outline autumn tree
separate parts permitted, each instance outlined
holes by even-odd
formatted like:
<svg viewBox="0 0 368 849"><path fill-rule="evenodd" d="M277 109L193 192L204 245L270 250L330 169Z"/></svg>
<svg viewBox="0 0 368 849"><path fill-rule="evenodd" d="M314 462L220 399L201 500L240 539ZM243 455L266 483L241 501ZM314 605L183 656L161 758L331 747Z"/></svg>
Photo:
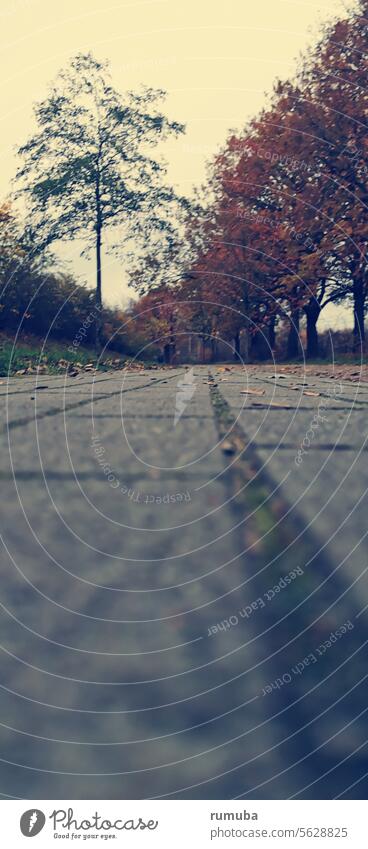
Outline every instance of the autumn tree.
<svg viewBox="0 0 368 849"><path fill-rule="evenodd" d="M213 164L211 186L215 198L212 213L212 219L207 226L208 244L207 255L208 273L216 274L220 283L220 290L241 319L241 325L236 319L235 348L239 354L240 332L244 340L244 355L246 360L262 342L263 356L271 356L271 351L274 346L274 335L275 325L280 307L278 301L280 273L275 260L270 251L272 240L274 220L270 208L271 200L262 162L254 150L254 140L248 129L243 134L230 136L224 148Z"/></svg>
<svg viewBox="0 0 368 849"><path fill-rule="evenodd" d="M147 356L147 351L160 351L164 364L170 364L175 360L176 352L176 338L180 315L180 308L176 298L176 291L169 287L160 284L156 289L152 289L140 298L131 308L131 317L126 328L131 332L131 326L139 338L144 341L142 354Z"/></svg>
<svg viewBox="0 0 368 849"><path fill-rule="evenodd" d="M326 144L312 145L312 155L323 171L324 183L323 203L334 221L333 237L336 256L349 272L350 280L350 290L354 306L354 333L355 347L359 349L365 338L364 322L368 289L367 261L366 257L368 238L366 215L368 196L368 162L366 80L367 76L368 0L360 0L357 9L352 11L345 19L335 23L328 28L316 49L313 63L305 69L304 86L313 102L318 104L318 119L315 123L315 134L324 140Z"/></svg>
<svg viewBox="0 0 368 849"><path fill-rule="evenodd" d="M289 320L288 357L297 356L299 349L299 320L305 314L307 333L307 357L312 358L319 354L317 323L322 310L330 304L352 299L354 303L354 334L357 346L364 338L364 317L368 286L366 255L367 239L366 211L368 162L368 144L366 140L366 100L363 88L367 69L368 1L361 0L357 10L350 13L347 18L326 28L316 48L305 59L296 81L277 84L270 105L240 133L230 137L216 164L217 195L213 213L221 223L222 238L229 248L228 268L243 264L246 289L254 295L259 284L271 295L265 304L253 297L247 307L254 316L267 312L271 338L275 315L272 306Z"/></svg>
<svg viewBox="0 0 368 849"><path fill-rule="evenodd" d="M199 358L204 362L206 358L206 349L209 345L211 360L216 360L218 345L222 341L229 345L233 344L234 356L238 357L240 353L239 335L244 323L244 317L239 308L241 297L241 283L232 277L231 273L225 271L226 266L217 245L211 245L207 252L197 258L196 262L191 266L180 286L180 301L182 320L189 333L193 333L198 341Z"/></svg>
<svg viewBox="0 0 368 849"><path fill-rule="evenodd" d="M264 120L261 131L263 156L268 156L271 182L287 200L282 205L290 256L298 239L300 258L295 270L302 278L310 297L301 304L307 320L307 356L318 356L317 321L322 309L330 303L352 298L354 306L354 336L356 349L364 342L364 320L368 287L366 255L367 243L366 209L367 197L368 150L366 138L366 99L364 91L367 68L368 2L363 0L346 18L327 27L313 52L306 57L296 84L286 83L277 85L275 93L275 107L270 120Z"/></svg>
<svg viewBox="0 0 368 849"><path fill-rule="evenodd" d="M96 306L102 307L102 250L105 228L123 225L124 234L119 233L119 244L128 235L130 222L138 215L149 220L149 216L171 201L174 192L164 184L165 167L159 160L149 156L149 150L168 137L183 132L183 125L168 120L159 108L165 93L148 88L139 93L121 94L113 88L107 64L99 62L90 54L79 54L72 61L69 67L60 73L52 87L49 96L34 108L38 131L19 151L24 162L17 175L18 183L28 202L30 227L45 247L58 240L81 238L89 250L94 247L96 258ZM96 335L99 342L100 324L97 320Z"/></svg>

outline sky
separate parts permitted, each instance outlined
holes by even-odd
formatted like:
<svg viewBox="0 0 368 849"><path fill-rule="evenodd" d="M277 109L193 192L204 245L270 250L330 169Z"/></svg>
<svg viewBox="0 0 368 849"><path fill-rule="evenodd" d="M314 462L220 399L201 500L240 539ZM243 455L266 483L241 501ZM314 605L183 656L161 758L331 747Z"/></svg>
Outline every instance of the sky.
<svg viewBox="0 0 368 849"><path fill-rule="evenodd" d="M276 78L286 78L294 74L300 54L318 37L323 22L344 10L343 0L215 0L129 0L122 2L79 0L0 0L0 198L9 193L17 165L15 150L34 131L33 104L46 96L49 83L72 56L81 51L92 51L97 59L109 59L114 86L120 90L138 88L142 84L167 90L166 115L186 125L186 135L167 141L162 150L169 164L169 179L182 193L190 195L194 186L203 183L206 172L206 163L223 143L230 129L240 128L263 107ZM123 268L114 257L104 256L104 299L111 304L123 304L129 296ZM61 254L72 270L86 280L88 285L94 285L94 262L79 258L80 243L70 243L63 247ZM333 321L336 308L332 308L320 324ZM344 313L340 310L338 314L344 324Z"/></svg>

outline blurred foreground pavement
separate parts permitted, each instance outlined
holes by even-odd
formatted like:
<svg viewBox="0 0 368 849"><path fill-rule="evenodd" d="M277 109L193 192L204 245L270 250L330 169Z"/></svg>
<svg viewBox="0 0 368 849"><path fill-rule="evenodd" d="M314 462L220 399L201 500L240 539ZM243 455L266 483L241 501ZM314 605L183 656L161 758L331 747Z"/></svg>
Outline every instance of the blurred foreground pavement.
<svg viewBox="0 0 368 849"><path fill-rule="evenodd" d="M179 798L365 798L368 751L366 742L368 574L366 523L368 384L278 372L263 367L211 369L216 386L210 385L207 367L61 377L25 377L2 381L2 486L0 734L0 791L3 797L80 799ZM236 441L229 421L236 420Z"/></svg>

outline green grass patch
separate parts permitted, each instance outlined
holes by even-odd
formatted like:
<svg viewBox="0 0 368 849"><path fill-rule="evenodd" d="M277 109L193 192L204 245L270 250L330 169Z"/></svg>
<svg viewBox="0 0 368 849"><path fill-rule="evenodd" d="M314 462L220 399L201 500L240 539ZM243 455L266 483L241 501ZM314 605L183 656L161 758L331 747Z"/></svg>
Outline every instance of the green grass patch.
<svg viewBox="0 0 368 849"><path fill-rule="evenodd" d="M112 368L123 367L128 358L109 352L100 359L96 356L96 352L92 349L80 346L76 351L68 351L69 343L56 342L51 340L44 345L43 339L31 338L21 339L15 343L12 339L2 336L0 340L0 376L15 375L20 372L27 374L39 373L44 374L55 374L64 373L68 369L83 370L87 364L92 364L100 370L106 371Z"/></svg>

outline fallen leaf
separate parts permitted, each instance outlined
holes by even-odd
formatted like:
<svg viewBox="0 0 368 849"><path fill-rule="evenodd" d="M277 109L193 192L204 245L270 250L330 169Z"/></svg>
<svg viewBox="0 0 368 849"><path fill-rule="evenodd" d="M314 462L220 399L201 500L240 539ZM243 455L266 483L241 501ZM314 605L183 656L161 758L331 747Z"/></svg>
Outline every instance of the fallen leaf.
<svg viewBox="0 0 368 849"><path fill-rule="evenodd" d="M261 389L257 389L249 388L245 390L241 390L240 393L242 395L252 394L253 395L263 395L265 394L265 390Z"/></svg>
<svg viewBox="0 0 368 849"><path fill-rule="evenodd" d="M320 395L320 393L319 392L309 391L304 390L303 393L303 395L314 397L316 397Z"/></svg>

